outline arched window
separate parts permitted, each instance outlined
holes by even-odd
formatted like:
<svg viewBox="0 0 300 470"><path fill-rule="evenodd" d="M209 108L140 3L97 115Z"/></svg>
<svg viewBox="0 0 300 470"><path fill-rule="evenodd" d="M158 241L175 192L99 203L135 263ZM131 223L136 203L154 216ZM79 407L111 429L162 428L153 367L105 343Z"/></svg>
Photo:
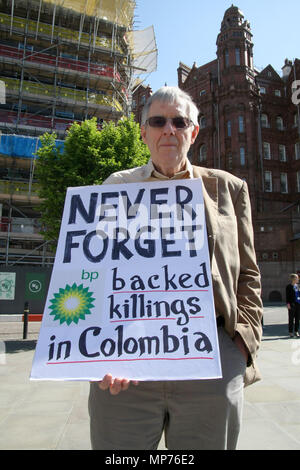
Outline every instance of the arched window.
<svg viewBox="0 0 300 470"><path fill-rule="evenodd" d="M205 116L201 116L199 121L199 125L200 129L204 129L206 126L206 120Z"/></svg>
<svg viewBox="0 0 300 470"><path fill-rule="evenodd" d="M264 159L270 160L271 158L271 146L269 142L263 142L263 153Z"/></svg>
<svg viewBox="0 0 300 470"><path fill-rule="evenodd" d="M272 192L272 172L270 171L265 171L264 174L264 188L265 192Z"/></svg>
<svg viewBox="0 0 300 470"><path fill-rule="evenodd" d="M224 54L224 63L225 67L229 67L229 53L228 49L225 49Z"/></svg>
<svg viewBox="0 0 300 470"><path fill-rule="evenodd" d="M245 149L244 147L240 147L240 162L241 166L245 166L246 162Z"/></svg>
<svg viewBox="0 0 300 470"><path fill-rule="evenodd" d="M244 118L241 114L238 118L239 129L239 133L244 133L245 130L244 125Z"/></svg>
<svg viewBox="0 0 300 470"><path fill-rule="evenodd" d="M227 122L227 136L230 137L231 137L231 122L229 119Z"/></svg>
<svg viewBox="0 0 300 470"><path fill-rule="evenodd" d="M267 114L262 114L261 117L261 125L263 128L267 128L270 127L269 124L269 122Z"/></svg>
<svg viewBox="0 0 300 470"><path fill-rule="evenodd" d="M281 116L277 116L276 119L276 128L279 130L284 130L284 126L282 117Z"/></svg>
<svg viewBox="0 0 300 470"><path fill-rule="evenodd" d="M206 144L202 144L199 149L199 161L201 162L206 161L207 157L207 148Z"/></svg>
<svg viewBox="0 0 300 470"><path fill-rule="evenodd" d="M300 142L296 142L298 143L295 143L295 159L298 160L300 159Z"/></svg>
<svg viewBox="0 0 300 470"><path fill-rule="evenodd" d="M249 47L247 47L247 63L248 67L252 68L251 67L251 51Z"/></svg>
<svg viewBox="0 0 300 470"><path fill-rule="evenodd" d="M287 160L286 151L286 146L282 144L279 144L278 149L279 147L279 161L284 162L288 161Z"/></svg>
<svg viewBox="0 0 300 470"><path fill-rule="evenodd" d="M235 61L236 65L241 65L240 54L240 49L241 48L237 47L235 49Z"/></svg>

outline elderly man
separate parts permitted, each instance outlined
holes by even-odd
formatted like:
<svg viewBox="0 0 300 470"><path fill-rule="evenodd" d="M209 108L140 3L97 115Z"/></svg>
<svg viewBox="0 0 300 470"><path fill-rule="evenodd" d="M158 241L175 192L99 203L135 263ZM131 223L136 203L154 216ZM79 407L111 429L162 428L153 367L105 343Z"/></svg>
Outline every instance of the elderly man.
<svg viewBox="0 0 300 470"><path fill-rule="evenodd" d="M92 448L97 449L156 449L164 430L167 449L235 449L240 427L244 385L258 380L255 358L261 337L261 325L262 307L260 296L260 276L255 257L250 203L246 183L226 172L192 166L186 156L198 133L198 110L188 94L175 87L163 87L151 96L144 109L141 135L150 150L151 158L147 165L113 174L106 180L105 184L158 181L177 179L199 178L202 184L210 255L216 318L223 378L219 379L201 380L134 382L107 374L102 381L91 383L89 402Z"/></svg>

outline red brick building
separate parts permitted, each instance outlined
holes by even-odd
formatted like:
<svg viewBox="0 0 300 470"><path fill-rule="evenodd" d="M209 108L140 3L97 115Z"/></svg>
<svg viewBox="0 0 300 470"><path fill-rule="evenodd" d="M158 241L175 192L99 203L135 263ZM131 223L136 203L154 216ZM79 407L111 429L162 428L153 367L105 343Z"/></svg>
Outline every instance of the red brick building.
<svg viewBox="0 0 300 470"><path fill-rule="evenodd" d="M142 115L142 111L145 104L148 99L152 93L152 90L150 86L146 86L142 84L138 84L133 91L132 103L131 108L132 112L134 113L135 119L137 122L141 123Z"/></svg>
<svg viewBox="0 0 300 470"><path fill-rule="evenodd" d="M300 271L300 132L299 107L292 101L293 85L296 79L300 80L300 60L296 59L293 64L287 59L283 67L281 77L269 64L262 72L255 69L253 61L253 38L250 25L238 7L232 5L225 13L217 39L217 57L210 62L199 67L194 64L191 68L180 62L178 70L178 86L191 94L200 111L199 118L200 131L196 141L190 151L189 157L194 164L226 170L247 181L252 203L256 252L262 275L264 301L285 301L285 287L288 282L289 273Z"/></svg>
<svg viewBox="0 0 300 470"><path fill-rule="evenodd" d="M292 100L292 87L295 80L300 78L300 61L296 59L293 64L286 60L280 77L270 64L260 72L253 67L253 40L250 25L238 7L233 6L226 10L217 39L217 56L215 60L199 67L194 64L191 69L180 62L178 70L178 82L180 87L191 94L200 110L199 120L200 128L199 134L190 154L192 162L199 165L224 169L247 181L252 203L256 252L262 275L264 300L285 300L285 286L290 272L300 271L300 146L299 107Z"/></svg>

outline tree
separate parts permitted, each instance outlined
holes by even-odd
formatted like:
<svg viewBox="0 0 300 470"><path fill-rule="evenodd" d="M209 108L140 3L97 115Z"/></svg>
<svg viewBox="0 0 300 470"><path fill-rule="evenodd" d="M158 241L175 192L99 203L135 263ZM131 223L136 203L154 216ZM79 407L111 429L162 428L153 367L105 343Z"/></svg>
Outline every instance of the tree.
<svg viewBox="0 0 300 470"><path fill-rule="evenodd" d="M120 119L117 125L112 122L104 123L102 131L98 131L96 119L87 120L79 124L75 122L70 129L64 144L64 148L55 145L56 135L46 133L41 138L42 147L37 151L36 174L38 182L38 192L42 202L40 206L41 216L44 227L43 233L46 240L57 240L59 232L66 192L68 187L84 186L96 184L100 184L113 172L142 165L146 163L150 155L149 151L141 139L139 126L132 117Z"/></svg>

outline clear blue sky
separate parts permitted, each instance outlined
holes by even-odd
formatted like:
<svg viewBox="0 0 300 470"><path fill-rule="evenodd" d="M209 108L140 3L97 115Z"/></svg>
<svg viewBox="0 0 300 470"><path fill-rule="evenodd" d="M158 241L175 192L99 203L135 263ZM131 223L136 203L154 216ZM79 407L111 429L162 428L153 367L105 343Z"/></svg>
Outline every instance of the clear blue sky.
<svg viewBox="0 0 300 470"><path fill-rule="evenodd" d="M149 77L145 76L140 77L146 79L144 84L149 84L154 91L165 84L170 85L177 85L177 69L180 61L191 67L195 61L198 67L216 58L216 40L225 11L232 3L240 8L244 14L245 19L250 22L254 45L254 65L260 69L270 64L280 73L286 57L292 60L300 57L300 0L239 0L235 2L224 0L136 0L137 6L136 10L135 29L143 29L153 24L158 48L158 63L157 72L153 72Z"/></svg>

